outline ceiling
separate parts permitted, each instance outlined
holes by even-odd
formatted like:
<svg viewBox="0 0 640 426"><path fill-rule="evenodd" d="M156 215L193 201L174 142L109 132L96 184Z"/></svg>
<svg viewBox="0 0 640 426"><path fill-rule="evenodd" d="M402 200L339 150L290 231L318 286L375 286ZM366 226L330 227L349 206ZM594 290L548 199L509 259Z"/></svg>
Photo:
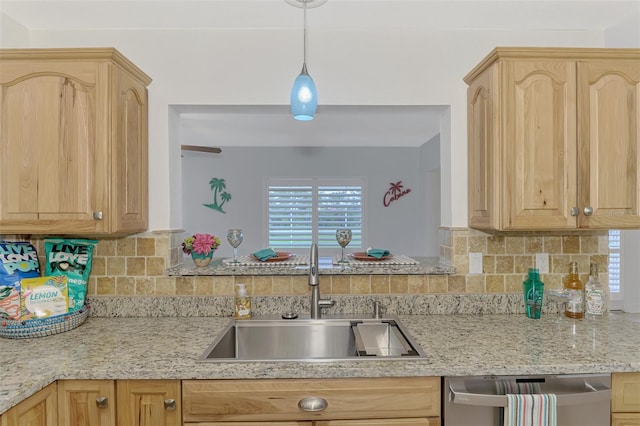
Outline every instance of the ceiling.
<svg viewBox="0 0 640 426"><path fill-rule="evenodd" d="M394 146L419 146L439 133L440 115L445 107L374 107L321 105L314 121L302 123L291 120L287 106L261 106L231 107L211 106L175 107L179 113L182 143L211 146L254 146L257 140L268 140L268 146L317 145L321 145L382 146L393 140ZM633 19L640 20L640 0L329 0L324 6L308 11L308 21L315 31L349 29L392 29L429 28L435 30L471 30L475 29L504 30L520 29L576 31L583 30L604 30ZM301 11L281 0L0 0L0 12L32 31L133 29L142 30L287 28L301 28Z"/></svg>
<svg viewBox="0 0 640 426"><path fill-rule="evenodd" d="M320 105L313 121L299 122L290 117L289 106L173 106L180 118L180 136L183 144L220 147L231 146L390 146L418 147L440 133L440 114L448 108L441 106L332 106Z"/></svg>
<svg viewBox="0 0 640 426"><path fill-rule="evenodd" d="M605 29L616 25L632 16L640 17L640 2L635 0L383 0L329 0L326 4L309 12L309 21L315 29L330 28L396 28L471 29L555 29L564 30ZM90 29L200 29L223 28L277 28L300 27L300 11L281 0L0 0L0 11L31 30Z"/></svg>

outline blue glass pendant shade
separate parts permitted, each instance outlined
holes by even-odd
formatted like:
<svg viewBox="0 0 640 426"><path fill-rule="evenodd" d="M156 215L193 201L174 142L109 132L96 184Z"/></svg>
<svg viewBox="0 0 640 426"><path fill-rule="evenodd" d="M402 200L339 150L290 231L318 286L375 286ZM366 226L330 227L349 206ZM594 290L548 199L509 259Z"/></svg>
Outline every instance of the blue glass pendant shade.
<svg viewBox="0 0 640 426"><path fill-rule="evenodd" d="M317 109L317 91L313 80L307 71L306 63L304 63L300 75L295 79L291 93L290 100L291 113L296 120L304 121L308 121L313 119Z"/></svg>

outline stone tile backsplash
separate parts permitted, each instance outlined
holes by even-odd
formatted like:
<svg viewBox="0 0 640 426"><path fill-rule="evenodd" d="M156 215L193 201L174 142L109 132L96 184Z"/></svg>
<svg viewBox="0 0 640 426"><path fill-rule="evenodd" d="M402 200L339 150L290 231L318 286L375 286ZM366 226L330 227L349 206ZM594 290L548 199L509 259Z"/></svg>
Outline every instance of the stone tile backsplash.
<svg viewBox="0 0 640 426"><path fill-rule="evenodd" d="M492 235L466 228L443 228L439 230L440 262L457 267L455 275L365 275L323 276L321 282L321 294L334 295L475 294L519 293L528 268L535 267L535 253L549 253L550 272L541 276L547 288L560 288L570 261L577 261L581 275L586 281L591 261L598 263L602 282L608 284L608 235L606 231L593 232L576 235L546 235L542 234ZM154 231L127 237L100 239L94 258L88 292L88 296L180 296L184 295L203 296L232 296L235 283L244 282L253 296L296 296L308 294L307 276L188 276L180 277L166 276L163 271L182 262L181 244L184 232L179 231ZM469 253L483 253L483 274L469 274ZM27 238L37 247L43 267L44 257L43 239L39 238ZM25 240L24 236L0 236L8 240Z"/></svg>

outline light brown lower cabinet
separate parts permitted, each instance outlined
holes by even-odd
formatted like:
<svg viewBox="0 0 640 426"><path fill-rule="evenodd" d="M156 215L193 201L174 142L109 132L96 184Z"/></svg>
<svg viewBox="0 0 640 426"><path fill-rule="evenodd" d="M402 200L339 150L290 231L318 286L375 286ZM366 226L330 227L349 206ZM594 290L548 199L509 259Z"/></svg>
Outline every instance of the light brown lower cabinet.
<svg viewBox="0 0 640 426"><path fill-rule="evenodd" d="M194 424L200 426L313 426L315 422L299 421L294 421L290 422L200 422ZM192 425L192 423L185 423L185 425Z"/></svg>
<svg viewBox="0 0 640 426"><path fill-rule="evenodd" d="M440 426L440 422L439 418L430 417L432 418L415 418L393 419L377 419L355 420L335 420L314 422L314 426L390 426Z"/></svg>
<svg viewBox="0 0 640 426"><path fill-rule="evenodd" d="M242 380L183 380L182 385L184 426L400 426L434 426L440 424L440 378L411 377L407 378L362 378L310 380L306 379ZM304 410L305 402L310 404L308 409Z"/></svg>
<svg viewBox="0 0 640 426"><path fill-rule="evenodd" d="M613 373L612 376L611 426L640 426L640 371L633 373Z"/></svg>
<svg viewBox="0 0 640 426"><path fill-rule="evenodd" d="M0 426L182 426L181 411L180 380L61 380L46 387L0 416Z"/></svg>
<svg viewBox="0 0 640 426"><path fill-rule="evenodd" d="M117 406L117 425L122 426L182 426L180 380L117 380L116 384Z"/></svg>
<svg viewBox="0 0 640 426"><path fill-rule="evenodd" d="M111 380L59 380L58 385L58 426L116 426L116 411L115 382Z"/></svg>
<svg viewBox="0 0 640 426"><path fill-rule="evenodd" d="M58 421L57 400L57 388L56 383L52 383L25 400L10 409L0 417L0 426L56 426Z"/></svg>
<svg viewBox="0 0 640 426"><path fill-rule="evenodd" d="M611 426L640 426L640 413L612 413Z"/></svg>
<svg viewBox="0 0 640 426"><path fill-rule="evenodd" d="M194 424L200 426L440 426L440 422L438 418L424 418L420 419L377 419L355 420L344 420L312 421L276 422L199 422ZM192 423L184 423L188 425Z"/></svg>

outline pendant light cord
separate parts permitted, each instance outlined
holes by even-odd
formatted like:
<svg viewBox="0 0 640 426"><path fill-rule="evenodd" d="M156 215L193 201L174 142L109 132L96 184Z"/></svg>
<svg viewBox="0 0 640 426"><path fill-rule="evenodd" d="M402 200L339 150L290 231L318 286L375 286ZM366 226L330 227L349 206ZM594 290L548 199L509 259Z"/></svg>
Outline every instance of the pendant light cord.
<svg viewBox="0 0 640 426"><path fill-rule="evenodd" d="M307 1L309 0L303 0L304 4L303 11L303 64L306 64L307 58Z"/></svg>

